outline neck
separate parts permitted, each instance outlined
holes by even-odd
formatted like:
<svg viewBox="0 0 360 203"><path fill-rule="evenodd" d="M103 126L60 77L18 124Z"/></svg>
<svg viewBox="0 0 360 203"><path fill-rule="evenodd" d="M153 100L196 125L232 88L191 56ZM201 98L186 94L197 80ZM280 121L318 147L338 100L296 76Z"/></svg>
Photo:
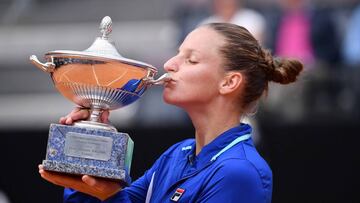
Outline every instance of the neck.
<svg viewBox="0 0 360 203"><path fill-rule="evenodd" d="M225 105L220 103L219 101L218 105L200 105L197 107L190 109L186 109L191 119L195 129L196 149L196 155L198 155L204 146L208 144L212 141L222 133L231 128L239 125L241 115L236 107L231 107L234 106L229 104Z"/></svg>

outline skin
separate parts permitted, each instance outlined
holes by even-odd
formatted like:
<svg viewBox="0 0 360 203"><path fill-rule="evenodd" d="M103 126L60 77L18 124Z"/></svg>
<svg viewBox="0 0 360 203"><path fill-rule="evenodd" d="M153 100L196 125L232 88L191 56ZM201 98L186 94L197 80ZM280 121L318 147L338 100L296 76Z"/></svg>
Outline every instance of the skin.
<svg viewBox="0 0 360 203"><path fill-rule="evenodd" d="M242 75L238 72L226 72L222 66L223 62L219 48L224 45L225 39L219 34L213 30L207 27L200 27L189 34L180 47L178 54L165 63L164 69L171 74L173 80L165 85L163 96L164 101L170 104L176 105L182 108L189 114L196 131L195 135L196 141L196 154L200 153L202 147L209 143L224 131L239 124L239 120L241 113L238 103L238 96L242 88Z"/></svg>
<svg viewBox="0 0 360 203"><path fill-rule="evenodd" d="M119 183L105 179L92 177L87 175L79 176L72 176L60 173L52 172L44 170L42 165L39 165L38 167L41 177L50 182L54 184L59 186L71 188L96 197L101 200L105 200L120 191L121 187ZM86 109L76 108L66 116L59 119L59 124L70 125L74 123L74 121L87 119L90 115L90 112ZM110 112L106 111L101 115L101 121L104 123L109 123L108 117Z"/></svg>
<svg viewBox="0 0 360 203"><path fill-rule="evenodd" d="M223 46L225 42L224 38L215 31L208 27L204 26L196 29L188 35L180 47L178 54L167 61L164 66L165 71L171 74L171 80L164 85L163 98L165 102L178 106L184 109L189 115L195 128L196 154L200 153L202 148L213 140L220 134L230 128L237 126L242 113L239 103L239 96L243 88L243 77L240 72L232 71L225 71L223 67L223 61L219 48ZM39 164L39 172L42 177L48 181L64 187L69 187L104 200L121 190L121 186L117 183L106 180L85 175L81 177L67 176L69 175L45 171ZM67 116L60 118L60 123L70 125L75 121L88 118L90 113L86 110L75 109ZM104 112L102 116L103 122L108 122L108 112Z"/></svg>

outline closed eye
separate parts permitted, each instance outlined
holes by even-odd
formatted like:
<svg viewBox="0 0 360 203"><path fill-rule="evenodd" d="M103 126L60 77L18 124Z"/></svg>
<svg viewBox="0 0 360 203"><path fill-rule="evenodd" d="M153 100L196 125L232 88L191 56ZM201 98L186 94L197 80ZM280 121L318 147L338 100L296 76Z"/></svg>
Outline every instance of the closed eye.
<svg viewBox="0 0 360 203"><path fill-rule="evenodd" d="M186 62L193 65L197 64L198 62L194 60L188 59L187 58Z"/></svg>

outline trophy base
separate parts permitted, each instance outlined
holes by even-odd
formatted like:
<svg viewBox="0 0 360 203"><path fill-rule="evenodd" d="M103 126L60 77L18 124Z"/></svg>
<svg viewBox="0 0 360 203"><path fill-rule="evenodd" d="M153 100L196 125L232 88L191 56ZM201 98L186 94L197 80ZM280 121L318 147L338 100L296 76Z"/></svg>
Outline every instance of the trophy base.
<svg viewBox="0 0 360 203"><path fill-rule="evenodd" d="M43 160L42 164L45 170L72 174L77 175L81 175L85 174L93 176L118 180L126 180L126 174L125 170L120 170L105 168L101 167L89 166L78 164L69 163L54 161L47 160Z"/></svg>
<svg viewBox="0 0 360 203"><path fill-rule="evenodd" d="M120 180L125 185L129 185L131 180L129 175L133 149L133 142L128 134L101 129L55 124L50 125L49 135L45 160L43 160L44 170L66 173L77 175L88 175L116 180Z"/></svg>

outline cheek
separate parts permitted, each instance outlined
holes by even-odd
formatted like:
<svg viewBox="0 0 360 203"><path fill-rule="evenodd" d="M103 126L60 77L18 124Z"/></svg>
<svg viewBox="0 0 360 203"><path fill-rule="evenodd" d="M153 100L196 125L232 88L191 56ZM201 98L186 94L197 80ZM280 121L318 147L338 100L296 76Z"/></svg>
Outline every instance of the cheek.
<svg viewBox="0 0 360 203"><path fill-rule="evenodd" d="M206 71L197 72L187 75L186 80L186 87L187 89L195 94L204 94L209 92L216 91L219 82L216 74L208 70Z"/></svg>
<svg viewBox="0 0 360 203"><path fill-rule="evenodd" d="M203 72L201 74L197 74L197 73L193 71L188 74L183 74L179 77L179 81L175 85L171 85L165 88L163 94L163 98L166 103L177 105L194 102L198 103L201 102L206 102L210 99L216 95L217 89L217 82L214 78L214 74L207 74Z"/></svg>

